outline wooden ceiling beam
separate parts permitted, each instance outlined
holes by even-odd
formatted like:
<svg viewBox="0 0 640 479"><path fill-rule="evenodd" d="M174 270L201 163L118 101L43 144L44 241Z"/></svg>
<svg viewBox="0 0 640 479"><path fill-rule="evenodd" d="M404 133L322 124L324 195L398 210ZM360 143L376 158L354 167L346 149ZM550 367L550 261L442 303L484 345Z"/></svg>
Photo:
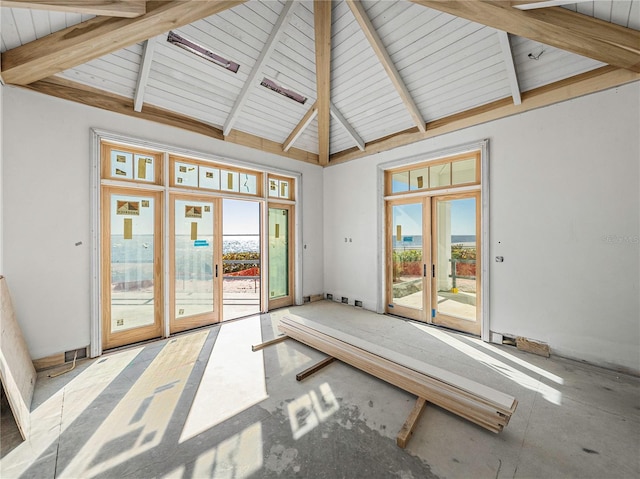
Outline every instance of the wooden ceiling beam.
<svg viewBox="0 0 640 479"><path fill-rule="evenodd" d="M293 0L288 0L283 8L277 21L272 30L271 34L254 65L240 93L235 102L222 130L226 136L229 134L246 103L249 97L249 95L264 67L269 60L281 36L285 26L287 25L295 10Z"/></svg>
<svg viewBox="0 0 640 479"><path fill-rule="evenodd" d="M314 19L315 41L316 71L317 104L318 114L318 142L319 162L321 166L326 166L329 161L330 135L330 87L331 39L331 24L332 2L324 0L314 0Z"/></svg>
<svg viewBox="0 0 640 479"><path fill-rule="evenodd" d="M414 128L407 130L367 143L364 153L354 148L336 153L331 156L330 165L342 163L382 152L455 131L529 111L640 80L640 74L609 66L594 70L522 93L522 104L514 105L511 98L507 98L444 118L427 123L427 131L423 133Z"/></svg>
<svg viewBox="0 0 640 479"><path fill-rule="evenodd" d="M245 133L234 131L229 136L225 137L221 129L178 113L148 104L139 112L135 112L132 99L87 86L60 77L52 77L29 84L25 88L62 99L105 110L182 129L206 136L217 140L224 141L285 157L318 165L318 155L298 149L292 148L287 152L283 152L280 143L269 140Z"/></svg>
<svg viewBox="0 0 640 479"><path fill-rule="evenodd" d="M2 75L8 84L25 85L79 65L134 44L241 4L246 0L222 1L172 0L174 1L147 1L147 13L135 18L97 17L13 49L4 52L1 56Z"/></svg>
<svg viewBox="0 0 640 479"><path fill-rule="evenodd" d="M140 112L142 108L144 100L144 96L151 67L156 44L160 41L160 37L154 37L145 41L143 49L141 64L140 63L136 88L134 95L134 110Z"/></svg>
<svg viewBox="0 0 640 479"><path fill-rule="evenodd" d="M333 103L331 101L330 106L330 111L331 115L335 120L339 122L352 139L360 151L364 151L365 147L364 141Z"/></svg>
<svg viewBox="0 0 640 479"><path fill-rule="evenodd" d="M500 30L606 63L618 67L640 73L640 32L603 21L559 7L553 7L523 11L510 6L510 2L499 2L482 0L468 1L410 0L415 3Z"/></svg>
<svg viewBox="0 0 640 479"><path fill-rule="evenodd" d="M521 102L521 95L516 71L508 33L500 30L496 30L503 55L506 70L509 84L512 92L513 103L518 106Z"/></svg>
<svg viewBox="0 0 640 479"><path fill-rule="evenodd" d="M354 0L345 0L348 5L382 65L417 127L420 131L425 132L425 121L386 49L369 18L360 1Z"/></svg>
<svg viewBox="0 0 640 479"><path fill-rule="evenodd" d="M10 0L0 0L0 7L21 8L55 11L105 16L129 18L134 18L143 15L146 11L146 0Z"/></svg>
<svg viewBox="0 0 640 479"><path fill-rule="evenodd" d="M285 141L282 145L282 148L285 152L289 150L295 142L309 125L317 116L318 113L317 102L315 102L292 131Z"/></svg>

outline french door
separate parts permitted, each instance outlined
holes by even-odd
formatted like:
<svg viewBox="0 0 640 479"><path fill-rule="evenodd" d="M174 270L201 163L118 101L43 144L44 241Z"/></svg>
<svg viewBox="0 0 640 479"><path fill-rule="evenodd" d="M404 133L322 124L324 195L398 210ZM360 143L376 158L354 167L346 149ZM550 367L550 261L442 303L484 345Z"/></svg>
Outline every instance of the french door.
<svg viewBox="0 0 640 479"><path fill-rule="evenodd" d="M169 290L170 296L170 332L174 333L218 322L220 318L220 284L222 251L220 235L220 199L203 196L171 195L169 216L170 220L170 261L169 278L172 283Z"/></svg>
<svg viewBox="0 0 640 479"><path fill-rule="evenodd" d="M101 258L102 264L102 340L104 349L111 348L162 336L162 312L163 308L162 295L162 193L131 188L104 187L102 191L102 202L104 206L102 220L103 245Z"/></svg>
<svg viewBox="0 0 640 479"><path fill-rule="evenodd" d="M426 321L430 303L429 294L428 271L430 262L429 237L430 231L428 227L430 214L428 198L423 199L395 200L387 203L387 309L389 313L421 321Z"/></svg>
<svg viewBox="0 0 640 479"><path fill-rule="evenodd" d="M481 331L480 314L481 249L480 234L480 192L387 201L387 313L444 326L477 335Z"/></svg>

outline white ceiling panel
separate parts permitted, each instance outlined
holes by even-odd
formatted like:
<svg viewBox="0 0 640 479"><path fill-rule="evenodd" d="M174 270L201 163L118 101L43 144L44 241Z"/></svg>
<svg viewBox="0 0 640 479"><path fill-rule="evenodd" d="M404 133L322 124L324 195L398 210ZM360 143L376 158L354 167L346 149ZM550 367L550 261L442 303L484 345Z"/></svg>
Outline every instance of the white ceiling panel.
<svg viewBox="0 0 640 479"><path fill-rule="evenodd" d="M145 104L167 109L221 129L226 126L282 144L317 100L315 57L314 4L312 0L294 0L292 13L281 26L272 50L265 48L285 12L286 0L250 0L217 14L174 29L176 33L223 57L239 64L239 71L235 73L167 42L166 33L156 36L143 100ZM512 96L505 53L494 29L404 0L363 0L362 4L366 14L407 91L425 121L433 121ZM332 0L330 101L362 142L370 142L417 127L414 120L347 3L343 0ZM511 51L520 91L525 92L601 67L603 63L527 39L510 35ZM136 93L144 46L142 42L61 72L57 76L132 99ZM0 51L5 52L92 18L88 15L28 9L0 8ZM631 29L640 29L640 0L597 0L564 5L565 9ZM355 141L338 120L331 116L329 151L333 154L356 147ZM318 154L318 122L316 117L299 136L293 147ZM305 97L307 102L302 104L259 85L264 77ZM259 59L260 71L252 72ZM251 73L253 85L246 85Z"/></svg>
<svg viewBox="0 0 640 479"><path fill-rule="evenodd" d="M603 66L601 62L590 59L521 37L515 37L510 38L515 66L520 85L521 91L527 91L542 86Z"/></svg>

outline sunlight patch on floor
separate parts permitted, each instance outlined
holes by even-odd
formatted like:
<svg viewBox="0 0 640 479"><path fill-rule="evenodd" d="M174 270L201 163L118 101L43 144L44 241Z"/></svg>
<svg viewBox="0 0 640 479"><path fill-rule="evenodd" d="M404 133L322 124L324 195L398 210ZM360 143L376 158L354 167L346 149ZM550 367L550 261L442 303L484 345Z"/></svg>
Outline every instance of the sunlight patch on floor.
<svg viewBox="0 0 640 479"><path fill-rule="evenodd" d="M288 409L289 419L292 431L293 439L297 440L312 430L332 415L339 409L339 405L328 383L323 383L319 388L319 395L313 389L308 393L301 396L288 404Z"/></svg>
<svg viewBox="0 0 640 479"><path fill-rule="evenodd" d="M0 463L0 468L6 476L15 477L22 476L33 463L40 458L51 445L59 440L59 436L69 427L118 376L135 358L143 349L137 348L98 359L31 412L31 430L29 439L18 446L4 457ZM44 381L54 381L48 379Z"/></svg>
<svg viewBox="0 0 640 479"><path fill-rule="evenodd" d="M195 462L192 478L240 479L248 478L254 473L261 469L263 462L263 440L261 423L257 422L240 432L223 441L215 447L201 454Z"/></svg>
<svg viewBox="0 0 640 479"><path fill-rule="evenodd" d="M545 377L550 380L560 385L564 385L564 379L556 375L537 366L523 360L487 343L486 343L479 339L475 338L467 338L475 344L503 357L517 364Z"/></svg>
<svg viewBox="0 0 640 479"><path fill-rule="evenodd" d="M110 469L155 447L161 442L189 377L208 335L208 331L201 331L169 340L164 347L120 401L112 412L98 427L96 431L58 477L78 478L83 477L92 477L107 473Z"/></svg>
<svg viewBox="0 0 640 479"><path fill-rule="evenodd" d="M439 329L419 324L410 323L415 327L427 333L437 339L465 354L475 360L483 364L518 384L530 390L540 392L547 401L557 405L561 405L562 393L559 391L524 373L518 369L459 340Z"/></svg>
<svg viewBox="0 0 640 479"><path fill-rule="evenodd" d="M251 346L262 342L260 317L257 316L222 325L201 380L182 432L179 442L181 443L228 419L267 398L264 364L262 351L252 352Z"/></svg>

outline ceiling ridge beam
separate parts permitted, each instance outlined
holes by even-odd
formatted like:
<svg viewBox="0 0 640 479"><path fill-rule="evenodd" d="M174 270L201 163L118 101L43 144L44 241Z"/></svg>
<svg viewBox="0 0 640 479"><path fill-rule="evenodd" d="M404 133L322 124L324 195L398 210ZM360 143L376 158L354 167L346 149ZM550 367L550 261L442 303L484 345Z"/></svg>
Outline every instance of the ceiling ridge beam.
<svg viewBox="0 0 640 479"><path fill-rule="evenodd" d="M255 81L265 65L269 60L285 27L289 22L295 10L295 4L293 0L288 0L285 4L281 13L272 30L271 34L266 43L243 86L243 87L227 119L223 128L224 136L229 134L247 101L251 90L255 85Z"/></svg>
<svg viewBox="0 0 640 479"><path fill-rule="evenodd" d="M244 3L245 0L217 1L175 0L171 1L147 1L147 12L139 17L131 18L97 17L2 53L0 58L3 77L8 84L25 85L79 65L155 36Z"/></svg>
<svg viewBox="0 0 640 479"><path fill-rule="evenodd" d="M506 98L437 120L428 123L426 133L419 132L414 128L393 134L381 139L367 143L364 153L354 148L331 155L330 165L342 163L382 152L455 131L511 116L623 85L640 80L640 74L631 71L610 66L605 66L600 68L543 86L523 93L521 105L514 105L511 98Z"/></svg>
<svg viewBox="0 0 640 479"><path fill-rule="evenodd" d="M330 106L330 110L331 116L339 122L349 135L360 150L364 151L365 147L365 143L361 137L349 123L346 119L333 103L331 101Z"/></svg>
<svg viewBox="0 0 640 479"><path fill-rule="evenodd" d="M640 73L640 32L594 18L559 7L552 7L525 11L511 7L509 2L499 2L482 0L445 2L437 0L411 0L412 2L500 30L606 63L610 65Z"/></svg>
<svg viewBox="0 0 640 479"><path fill-rule="evenodd" d="M331 26L332 2L324 0L314 0L314 22L315 44L316 68L316 78L318 121L318 150L319 162L321 166L325 166L329 163L330 133L330 80L331 74L330 70L331 56Z"/></svg>
<svg viewBox="0 0 640 479"><path fill-rule="evenodd" d="M408 111L411 117L418 128L423 133L426 129L425 121L386 49L369 18L360 1L354 0L345 0L378 58Z"/></svg>
<svg viewBox="0 0 640 479"><path fill-rule="evenodd" d="M502 51L508 80L512 94L513 102L516 105L521 104L521 95L516 71L508 33L497 29L496 31Z"/></svg>
<svg viewBox="0 0 640 479"><path fill-rule="evenodd" d="M319 157L315 154L292 147L288 152L282 152L281 143L234 130L228 137L224 136L221 129L182 114L147 104L140 113L133 110L133 99L107 92L59 77L50 77L24 86L24 88L44 94L93 107L186 130L218 140L227 142L273 154L317 165Z"/></svg>
<svg viewBox="0 0 640 479"><path fill-rule="evenodd" d="M128 18L134 18L143 15L146 11L146 0L10 0L0 0L0 7L33 9L64 12Z"/></svg>
<svg viewBox="0 0 640 479"><path fill-rule="evenodd" d="M139 112L142 110L146 88L151 67L156 44L160 40L161 36L157 36L146 40L144 45L134 97L134 111Z"/></svg>
<svg viewBox="0 0 640 479"><path fill-rule="evenodd" d="M282 145L283 151L287 152L316 117L318 113L317 102L315 102L292 131L285 141Z"/></svg>

